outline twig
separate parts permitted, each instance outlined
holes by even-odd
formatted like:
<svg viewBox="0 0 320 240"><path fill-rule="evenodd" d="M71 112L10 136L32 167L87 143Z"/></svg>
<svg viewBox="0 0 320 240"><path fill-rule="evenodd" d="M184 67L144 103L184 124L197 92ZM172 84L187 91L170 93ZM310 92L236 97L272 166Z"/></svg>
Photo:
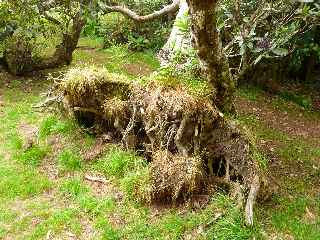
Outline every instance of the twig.
<svg viewBox="0 0 320 240"><path fill-rule="evenodd" d="M128 148L127 143L126 141L125 141L128 135L133 129L135 125L135 121L137 109L137 107L134 103L133 110L133 114L128 125L127 126L127 127L123 135L122 141L125 142L126 146L126 148Z"/></svg>
<svg viewBox="0 0 320 240"><path fill-rule="evenodd" d="M96 182L106 184L108 182L105 178L92 176L88 175L85 175L84 178L89 181L94 182Z"/></svg>

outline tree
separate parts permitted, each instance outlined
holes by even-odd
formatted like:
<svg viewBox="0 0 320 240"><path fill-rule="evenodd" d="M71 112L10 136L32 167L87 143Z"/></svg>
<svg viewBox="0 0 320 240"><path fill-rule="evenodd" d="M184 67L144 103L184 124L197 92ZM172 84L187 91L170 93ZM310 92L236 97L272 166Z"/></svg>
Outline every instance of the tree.
<svg viewBox="0 0 320 240"><path fill-rule="evenodd" d="M235 169L243 178L249 193L246 205L247 224L252 224L253 206L259 187L259 178L257 174L257 166L250 156L250 143L237 127L228 121L222 112L233 112L233 105L235 85L229 70L228 62L223 50L219 32L217 26L217 0L187 0L188 8L184 0L176 1L154 13L144 16L140 16L123 6L112 6L102 5L104 11L115 11L120 12L137 21L146 21L178 10L178 6L182 7L182 16L189 7L192 37L192 45L196 49L202 71L211 88L212 98L203 102L199 99L194 98L188 94L180 96L179 104L175 94L175 90L168 90L163 98L169 99L169 104L165 101L157 101L162 96L154 97L155 93L150 89L135 89L136 95L132 93L132 97L121 105L127 109L119 110L120 114L132 115L129 124L126 116L121 127L117 130L122 136L122 140L129 146L130 135L137 136L134 126L140 119L142 128L141 134L146 134L137 141L149 141L146 145L151 145L152 153L161 151L166 148L166 155L179 158L182 164L188 167L188 159L194 158L195 154L207 154L208 159L204 160L209 168L209 175L215 174L212 166L216 164L225 166L225 181L230 184L230 169ZM62 42L56 46L55 53L47 59L34 60L27 39L16 39L17 45L10 49L6 49L5 57L11 70L16 66L15 73L22 74L29 71L55 67L64 64L69 64L72 58L72 54L77 44L82 28L85 23L85 11L92 7L97 11L92 2L74 1L53 1L47 2L39 1L35 12L31 6L30 10L35 16L34 21L38 23L39 16L52 24L63 28ZM76 105L71 107L76 111L88 112L98 115L99 111L90 109L94 107L102 107L94 101L93 106L87 107ZM180 104L182 110L176 110L169 106ZM171 39L172 43L177 41L177 36L174 32ZM80 101L89 97L80 96L75 98ZM14 64L22 59L19 56L23 56L21 65ZM114 127L119 126L115 120ZM155 112L159 119L155 119ZM221 168L217 168L217 175ZM168 115L172 118L169 122ZM165 147L162 142L167 142ZM203 167L200 163L199 168Z"/></svg>
<svg viewBox="0 0 320 240"><path fill-rule="evenodd" d="M189 6L191 18L191 29L194 40L194 45L201 63L201 67L206 76L209 83L213 89L216 104L218 108L224 111L232 111L233 107L233 99L235 88L235 84L229 71L229 66L222 48L219 32L217 28L217 14L216 10L217 6L217 1L213 0L187 0Z"/></svg>
<svg viewBox="0 0 320 240"><path fill-rule="evenodd" d="M7 2L3 3L7 12L7 26L14 22L18 25L17 30L6 36L3 60L11 73L18 75L33 71L62 66L66 64L70 64L72 60L72 55L78 43L82 29L86 22L85 14L90 5L90 1L36 1L26 5L23 0L15 3ZM61 31L61 41L55 48L53 55L46 57L39 57L35 58L33 55L34 51L34 47L33 43L39 34L45 37L53 37L48 35L46 30L50 31L53 26L56 31Z"/></svg>
<svg viewBox="0 0 320 240"><path fill-rule="evenodd" d="M192 32L195 40L193 45L197 50L201 64L201 68L208 82L212 89L213 102L223 111L229 112L233 110L233 97L235 89L235 84L229 71L228 63L223 51L218 30L216 25L217 21L216 13L217 1L195 1L175 0L172 4L165 7L161 10L145 16L140 16L123 6L101 6L106 11L114 11L119 12L136 21L148 21L177 10L179 7L179 11L177 15L176 22L185 17L190 9L191 20L192 24ZM172 32L168 41L162 50L164 52L171 52L183 46L185 41L178 27L174 25ZM199 14L203 11L203 15Z"/></svg>

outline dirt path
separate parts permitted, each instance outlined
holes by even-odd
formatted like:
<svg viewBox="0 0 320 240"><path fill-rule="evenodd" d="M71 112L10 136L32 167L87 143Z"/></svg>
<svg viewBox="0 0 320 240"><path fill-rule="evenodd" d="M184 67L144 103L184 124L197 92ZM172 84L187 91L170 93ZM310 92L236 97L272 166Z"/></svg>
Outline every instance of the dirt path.
<svg viewBox="0 0 320 240"><path fill-rule="evenodd" d="M316 119L315 118L311 119L307 117L303 114L304 110L299 110L295 105L296 111L295 113L290 113L286 111L282 111L272 106L272 97L266 95L261 97L258 101L251 101L242 97L238 97L236 101L236 108L240 114L251 114L255 116L260 120L266 124L269 128L278 130L284 132L293 137L301 137L307 140L312 140L320 145L320 118Z"/></svg>

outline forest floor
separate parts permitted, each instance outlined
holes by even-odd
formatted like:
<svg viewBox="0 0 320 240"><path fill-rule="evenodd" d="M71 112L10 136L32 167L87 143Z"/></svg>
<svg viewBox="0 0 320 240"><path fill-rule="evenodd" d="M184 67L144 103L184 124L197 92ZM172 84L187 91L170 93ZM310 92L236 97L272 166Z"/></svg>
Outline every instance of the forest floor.
<svg viewBox="0 0 320 240"><path fill-rule="evenodd" d="M255 212L256 223L253 228L245 227L241 211L222 190L211 196L208 203L202 204L201 199L181 206L154 205L150 206L141 205L131 198L135 177L141 173L144 160L132 153L123 151L117 146L110 144L103 145L100 138L96 138L82 129L72 120L63 118L59 113L44 112L32 107L43 100L42 94L52 85L41 75L26 77L13 77L0 71L0 239L111 239L229 239L287 239L316 240L320 238L320 114L308 109L308 98L301 95L289 94L272 95L256 87L239 88L236 103L238 114L237 119L249 129L264 157L265 169L274 193L271 199L256 205ZM123 47L115 47L105 50L99 49L99 42L83 38L76 53L73 65L90 64L105 66L109 71L123 73L132 78L138 78L151 74L159 65L151 53L132 53Z"/></svg>

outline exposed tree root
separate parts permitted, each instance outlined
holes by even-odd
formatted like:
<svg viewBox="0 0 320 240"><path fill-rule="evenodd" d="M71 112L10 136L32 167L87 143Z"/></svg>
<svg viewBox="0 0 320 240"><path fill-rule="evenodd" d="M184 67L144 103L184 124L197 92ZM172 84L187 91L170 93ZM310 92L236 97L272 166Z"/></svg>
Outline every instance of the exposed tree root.
<svg viewBox="0 0 320 240"><path fill-rule="evenodd" d="M122 142L124 146L142 152L150 161L150 177L152 185L151 199L155 201L166 200L175 201L180 198L188 198L197 193L207 191L211 179L221 179L216 181L217 184L230 185L234 183L240 183L248 194L245 209L247 223L251 225L253 221L253 206L259 190L259 166L251 156L251 144L241 128L228 119L213 105L209 99L193 96L183 89L176 89L160 86L153 82L144 87L136 84L115 79L110 75L101 76L88 68L82 71L75 71L77 75L76 81L68 77L62 81L61 88L65 97L68 109L71 109L79 122L90 121L89 125L101 125L102 130L106 132L112 132L117 139ZM89 83L85 76L91 76ZM83 114L76 114L79 110ZM81 75L85 77L80 81Z"/></svg>

